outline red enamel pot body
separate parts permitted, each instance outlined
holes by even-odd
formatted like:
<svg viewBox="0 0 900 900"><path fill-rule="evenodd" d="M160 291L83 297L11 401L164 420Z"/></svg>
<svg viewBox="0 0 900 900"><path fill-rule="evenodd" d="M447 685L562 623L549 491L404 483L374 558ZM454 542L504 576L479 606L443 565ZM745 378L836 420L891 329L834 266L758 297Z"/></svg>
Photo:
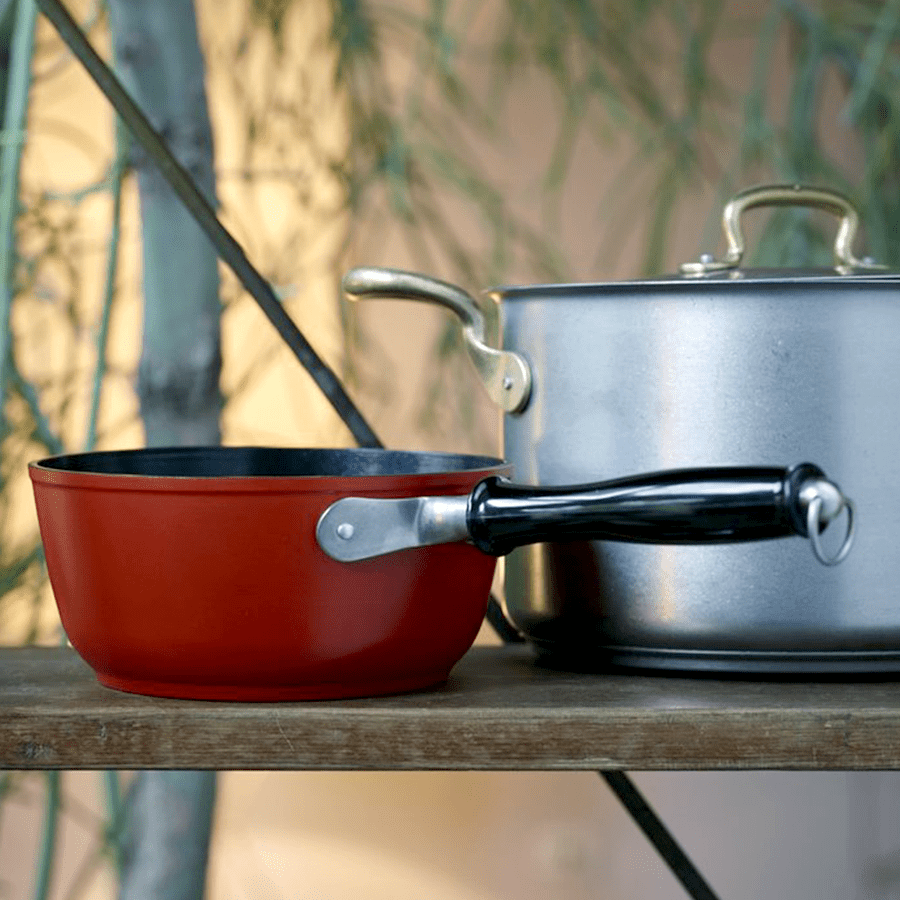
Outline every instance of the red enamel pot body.
<svg viewBox="0 0 900 900"><path fill-rule="evenodd" d="M341 496L402 497L429 494L464 495L486 476L507 471L501 461L486 457L356 450L296 450L265 448L181 448L81 454L44 460L29 467L50 579L68 639L105 685L136 693L183 698L274 701L374 695L425 688L442 682L475 639L486 610L496 559L463 542L413 549L349 565L328 558L315 541L316 524L325 509Z"/></svg>

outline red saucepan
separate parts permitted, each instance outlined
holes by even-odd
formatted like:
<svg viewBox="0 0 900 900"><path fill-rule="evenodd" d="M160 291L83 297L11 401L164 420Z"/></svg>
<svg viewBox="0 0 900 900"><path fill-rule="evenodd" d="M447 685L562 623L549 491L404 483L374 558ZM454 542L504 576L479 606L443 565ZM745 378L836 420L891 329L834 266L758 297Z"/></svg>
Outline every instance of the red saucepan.
<svg viewBox="0 0 900 900"><path fill-rule="evenodd" d="M319 450L218 447L99 452L50 458L30 466L50 578L68 638L105 685L138 693L189 698L275 700L373 695L423 688L440 683L473 642L485 614L496 556L528 542L590 537L650 542L728 542L800 534L816 540L821 529L848 504L817 467L806 464L788 469L709 469L663 473L595 485L556 489L515 486L507 481L508 466L496 458L377 450Z"/></svg>

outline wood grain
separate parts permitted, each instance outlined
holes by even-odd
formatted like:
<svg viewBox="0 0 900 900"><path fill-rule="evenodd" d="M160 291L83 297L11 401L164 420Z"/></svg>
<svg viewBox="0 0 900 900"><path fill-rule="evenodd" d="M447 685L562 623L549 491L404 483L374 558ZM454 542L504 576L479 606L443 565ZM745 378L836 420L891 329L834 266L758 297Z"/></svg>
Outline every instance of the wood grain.
<svg viewBox="0 0 900 900"><path fill-rule="evenodd" d="M576 674L540 667L527 646L496 648L476 647L463 659L443 688L430 692L375 699L271 704L166 700L119 693L100 686L87 666L67 648L0 648L0 767L10 769L56 768L367 769L371 770L736 769L900 769L900 681L823 682L723 680L630 674Z"/></svg>

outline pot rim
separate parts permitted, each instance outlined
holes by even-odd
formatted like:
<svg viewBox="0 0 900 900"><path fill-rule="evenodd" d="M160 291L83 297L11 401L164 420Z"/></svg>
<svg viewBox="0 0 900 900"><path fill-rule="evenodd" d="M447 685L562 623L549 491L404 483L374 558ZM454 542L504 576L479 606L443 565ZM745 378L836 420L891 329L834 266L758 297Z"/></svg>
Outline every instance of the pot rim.
<svg viewBox="0 0 900 900"><path fill-rule="evenodd" d="M473 481L490 475L507 473L511 467L503 460L495 457L432 451L414 451L367 448L305 448L230 446L199 446L97 451L52 456L28 464L31 482L65 488L89 488L101 490L158 491L214 493L219 492L315 491L344 492L350 489L370 492L408 490L450 490L470 487ZM213 460L219 468L216 472L201 473L175 469L156 473L138 470L144 464L164 466L172 461L186 465L202 463L204 458ZM277 462L292 462L292 470L278 473ZM349 462L362 467L358 474L339 467ZM269 463L254 470L252 462ZM309 471L300 471L305 463Z"/></svg>
<svg viewBox="0 0 900 900"><path fill-rule="evenodd" d="M536 295L544 297L604 295L650 289L677 293L689 290L694 297L708 287L710 292L759 284L773 287L794 288L820 287L829 289L854 288L861 286L900 287L900 272L877 272L865 271L845 273L832 269L737 269L725 272L715 272L699 276L671 275L654 278L604 282L582 282L521 285L511 284L494 286L482 292L496 301L535 299Z"/></svg>

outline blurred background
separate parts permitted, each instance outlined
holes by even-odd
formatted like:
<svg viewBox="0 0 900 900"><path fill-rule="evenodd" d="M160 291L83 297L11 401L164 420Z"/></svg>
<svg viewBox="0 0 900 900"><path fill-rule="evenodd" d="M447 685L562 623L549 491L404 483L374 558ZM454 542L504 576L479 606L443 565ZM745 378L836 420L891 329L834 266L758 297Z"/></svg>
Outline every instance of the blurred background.
<svg viewBox="0 0 900 900"><path fill-rule="evenodd" d="M69 0L69 8L146 108L218 206L222 218L389 447L497 453L500 421L461 353L456 329L437 310L396 302L350 306L340 297L339 278L353 264L414 268L478 291L495 283L616 280L674 272L679 263L719 249L721 206L739 188L766 181L810 181L846 191L862 214L865 251L889 266L900 263L899 2L780 0L751 5L732 0L293 0ZM0 32L4 126L0 160L0 638L6 645L64 641L43 563L25 464L50 453L178 441L305 446L351 446L352 437L248 296L179 218L142 155L118 129L110 107L29 0L6 0ZM205 896L217 898L571 898L679 898L683 892L596 776L582 773L221 773L214 802L199 810L212 821ZM635 780L723 898L900 897L900 781L894 774L638 773ZM105 898L120 895L129 875L120 840L135 777L128 773L9 773L0 774L0 898ZM828 264L834 224L806 211L782 211L751 222L751 263ZM197 402L171 419L159 405L169 350L188 358L196 348ZM498 640L486 626L479 641Z"/></svg>

